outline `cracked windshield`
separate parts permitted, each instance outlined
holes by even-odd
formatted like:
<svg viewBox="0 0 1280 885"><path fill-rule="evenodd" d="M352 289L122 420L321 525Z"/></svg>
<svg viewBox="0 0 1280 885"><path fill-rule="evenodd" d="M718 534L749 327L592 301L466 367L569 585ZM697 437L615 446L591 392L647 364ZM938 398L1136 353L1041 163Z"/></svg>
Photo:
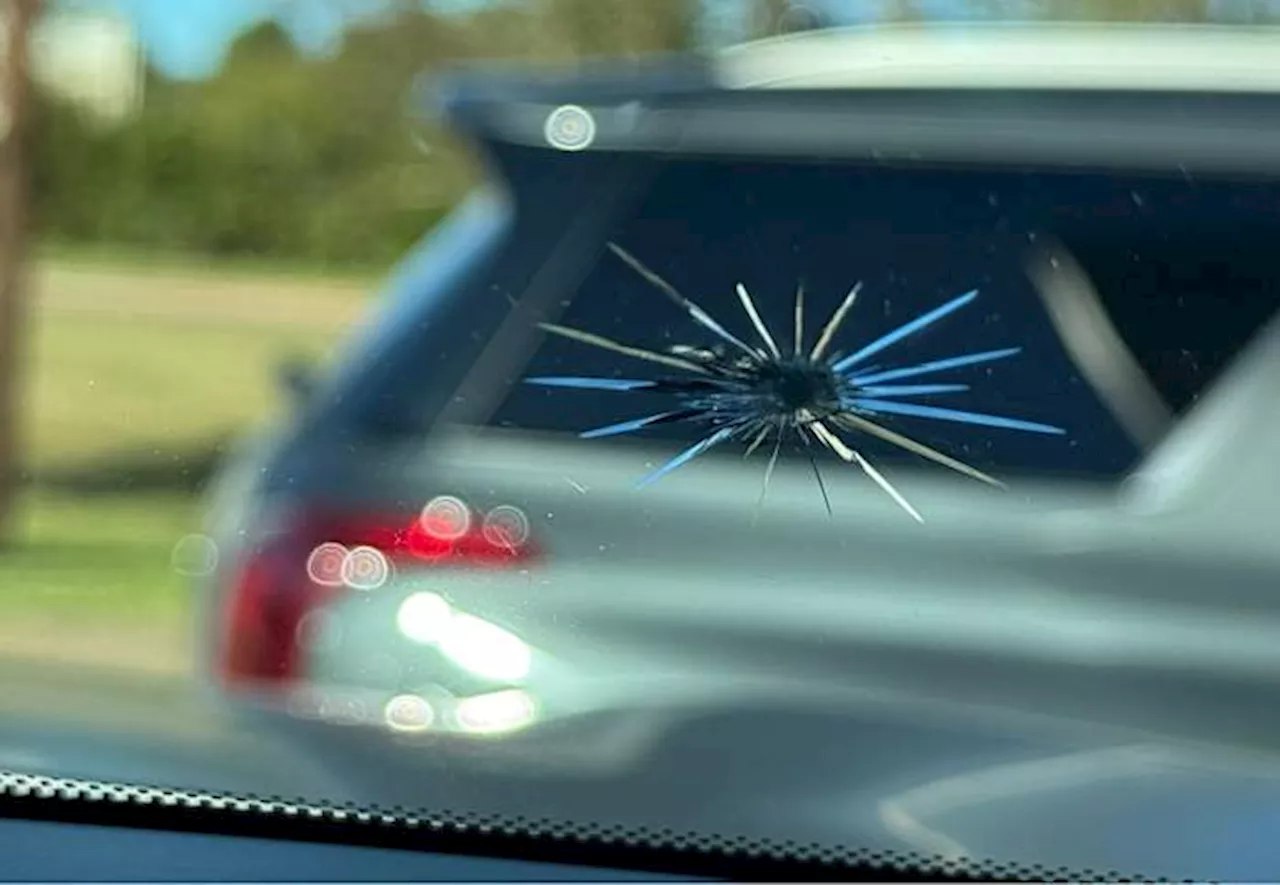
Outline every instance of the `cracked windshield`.
<svg viewBox="0 0 1280 885"><path fill-rule="evenodd" d="M862 850L1188 878L1270 878L1280 853L1243 823L1280 812L1279 718L1262 696L1280 677L1279 565L1267 526L1274 497L1280 284L1280 144L1269 128L1280 83L1280 3L1237 0L832 0L240 0L7 0L0 127L0 790L29 774L451 814L515 816Z"/></svg>

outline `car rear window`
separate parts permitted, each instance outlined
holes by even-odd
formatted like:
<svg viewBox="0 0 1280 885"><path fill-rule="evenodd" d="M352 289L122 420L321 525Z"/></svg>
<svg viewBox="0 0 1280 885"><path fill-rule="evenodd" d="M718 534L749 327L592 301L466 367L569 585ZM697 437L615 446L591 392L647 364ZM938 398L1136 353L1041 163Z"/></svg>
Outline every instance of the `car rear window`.
<svg viewBox="0 0 1280 885"><path fill-rule="evenodd" d="M984 470L1109 478L1124 474L1140 456L1140 446L1087 376L1052 319L1033 269L1051 247L1081 268L1115 331L1171 417L1186 411L1277 309L1280 269L1271 256L1280 230L1280 186L1275 182L1081 171L897 168L860 163L666 161L635 210L602 237L593 270L546 320L649 350L714 346L718 339L607 246L610 241L632 255L742 340L760 342L735 286L745 286L764 324L785 348L793 343L795 292L802 284L808 345L854 285L862 286L830 349L851 353L910 320L973 290L974 301L865 361L887 370L960 355L1018 347L1016 356L920 377L918 383L953 382L970 388L954 394L908 397L915 402L1060 426L1066 433L1051 435L900 415L882 416L886 425ZM569 435L661 411L671 402L651 392L583 390L530 385L515 376L486 423L504 429ZM672 369L556 335L546 335L522 376L588 376L641 379L673 375ZM681 421L582 444L611 445L634 436L691 443L707 434L706 427ZM859 446L882 461L916 460L914 456L879 440L859 439ZM782 457L801 455L804 448L787 446Z"/></svg>

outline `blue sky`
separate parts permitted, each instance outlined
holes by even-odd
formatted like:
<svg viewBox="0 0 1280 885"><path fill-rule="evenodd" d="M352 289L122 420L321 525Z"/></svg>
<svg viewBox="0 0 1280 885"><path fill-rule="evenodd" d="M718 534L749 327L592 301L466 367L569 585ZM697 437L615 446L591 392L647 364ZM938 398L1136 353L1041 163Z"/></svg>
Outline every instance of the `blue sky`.
<svg viewBox="0 0 1280 885"><path fill-rule="evenodd" d="M263 18L266 5L262 0L105 0L101 5L112 6L132 20L154 61L167 72L198 76L216 70L226 45L242 30Z"/></svg>

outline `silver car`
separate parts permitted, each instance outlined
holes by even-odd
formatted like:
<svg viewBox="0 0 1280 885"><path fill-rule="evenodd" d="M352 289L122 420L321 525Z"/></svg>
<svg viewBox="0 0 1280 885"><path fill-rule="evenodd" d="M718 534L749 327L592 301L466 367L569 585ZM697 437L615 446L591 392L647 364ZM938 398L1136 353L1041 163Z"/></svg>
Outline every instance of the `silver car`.
<svg viewBox="0 0 1280 885"><path fill-rule="evenodd" d="M653 833L703 832L787 850L906 853L916 859L1034 864L1086 873L1228 879L1277 875L1280 851L1262 823L1280 813L1274 692L1280 677L1280 549L1276 541L1280 287L1280 36L1260 30L1025 26L830 30L753 44L707 59L580 71L567 77L461 74L441 92L448 121L485 159L492 181L409 256L333 371L307 385L293 414L245 444L212 491L211 530L225 554L204 595L210 681L255 727L269 727L373 803L506 819L577 820ZM785 386L816 373L840 387L827 404Z"/></svg>

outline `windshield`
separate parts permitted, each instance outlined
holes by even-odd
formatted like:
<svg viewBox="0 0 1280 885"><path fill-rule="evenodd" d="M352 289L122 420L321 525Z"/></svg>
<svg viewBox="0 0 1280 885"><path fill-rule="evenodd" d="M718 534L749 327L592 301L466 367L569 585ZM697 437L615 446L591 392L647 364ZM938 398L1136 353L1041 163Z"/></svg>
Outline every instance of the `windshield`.
<svg viewBox="0 0 1280 885"><path fill-rule="evenodd" d="M0 745L0 802L10 772L301 800L634 841L839 859L899 858L923 872L946 860L981 873L1065 868L1076 878L1261 879L1280 854L1240 822L1280 810L1268 688L1280 673L1277 559L1269 518L1276 496L1280 183L1270 151L1280 98L1239 71L1279 38L1280 5L1260 2L654 2L146 4L34 4L10 23L16 40L0 176L0 478ZM1163 88L1080 74L1116 59L1162 58L1202 37L1204 51ZM926 72L905 33L952 47ZM1047 32L1071 83L1057 83L1039 52ZM1191 148L1231 140L1211 165ZM982 32L989 64L961 47Z"/></svg>
<svg viewBox="0 0 1280 885"><path fill-rule="evenodd" d="M850 292L858 293L834 325L826 350L837 363L849 356L862 399L904 399L888 421L937 446L948 442L985 466L1002 470L1115 478L1134 466L1139 447L1078 366L1055 318L1057 289L1037 271L1047 244L1078 262L1096 303L1170 415L1184 412L1276 308L1274 282L1254 271L1239 272L1251 243L1262 245L1273 208L1255 181L1187 182L1182 178L965 170L908 172L849 164L693 162L664 164L641 206L597 245L599 259L570 304L553 306L547 321L665 354L693 348L746 351L667 297L647 272L698 298L696 305L750 348L783 351L779 364L811 355ZM702 374L560 334L546 338L486 422L495 427L571 434L666 410L662 390L616 388L621 379L650 380ZM695 440L698 422L676 421L635 429L652 439ZM1024 432L987 419L1014 417L1072 428L1063 434ZM929 423L917 406L972 414ZM911 324L941 308L947 313L912 329ZM1206 278L1216 266L1228 277Z"/></svg>

